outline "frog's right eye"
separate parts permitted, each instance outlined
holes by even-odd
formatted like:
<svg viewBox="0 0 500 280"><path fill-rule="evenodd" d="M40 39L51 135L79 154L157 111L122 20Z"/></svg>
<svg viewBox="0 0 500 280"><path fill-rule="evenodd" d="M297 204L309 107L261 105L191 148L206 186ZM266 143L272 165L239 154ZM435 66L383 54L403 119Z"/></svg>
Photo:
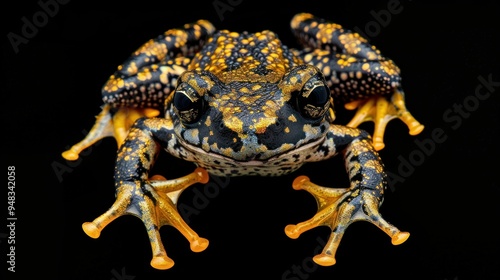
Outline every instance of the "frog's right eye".
<svg viewBox="0 0 500 280"><path fill-rule="evenodd" d="M204 98L197 93L195 89L188 85L189 84L181 83L177 88L174 94L173 100L173 104L174 110L181 120L183 124L192 124L198 121L202 115L205 108L205 102Z"/></svg>
<svg viewBox="0 0 500 280"><path fill-rule="evenodd" d="M297 107L300 112L304 116L310 119L317 120L323 117L328 110L330 103L329 104L330 96L330 91L327 86L323 78L318 76L314 76L306 82L297 97Z"/></svg>

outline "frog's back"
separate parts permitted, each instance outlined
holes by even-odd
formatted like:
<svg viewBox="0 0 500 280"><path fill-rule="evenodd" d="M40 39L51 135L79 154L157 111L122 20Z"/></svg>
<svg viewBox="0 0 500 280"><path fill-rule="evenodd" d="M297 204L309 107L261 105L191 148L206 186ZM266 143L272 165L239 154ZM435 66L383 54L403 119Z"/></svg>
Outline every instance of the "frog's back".
<svg viewBox="0 0 500 280"><path fill-rule="evenodd" d="M302 63L301 59L297 57L284 45L273 32L267 30L255 33L243 32L239 33L222 30L217 32L209 39L207 43L196 55L189 66L188 70L201 70L209 72L213 74L224 83L237 82L245 82L256 83L260 82L277 83L292 66Z"/></svg>

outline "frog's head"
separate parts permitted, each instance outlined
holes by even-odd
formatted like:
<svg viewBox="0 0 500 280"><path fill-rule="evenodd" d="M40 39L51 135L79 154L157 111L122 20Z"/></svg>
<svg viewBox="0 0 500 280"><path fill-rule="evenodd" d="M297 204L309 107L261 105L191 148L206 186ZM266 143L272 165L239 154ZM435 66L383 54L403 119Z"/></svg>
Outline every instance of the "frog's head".
<svg viewBox="0 0 500 280"><path fill-rule="evenodd" d="M252 49L253 56L235 60L243 62L238 65L229 65L227 60L221 65L208 64L204 67L199 66L185 72L179 77L176 88L167 102L167 115L173 120L177 137L182 140L181 144L187 147L197 147L209 154L215 154L238 161L266 160L274 156L293 151L304 145L323 139L333 118L332 102L329 90L322 74L318 68L310 65L269 64L261 63L255 58L256 50ZM211 56L212 61L222 61Z"/></svg>

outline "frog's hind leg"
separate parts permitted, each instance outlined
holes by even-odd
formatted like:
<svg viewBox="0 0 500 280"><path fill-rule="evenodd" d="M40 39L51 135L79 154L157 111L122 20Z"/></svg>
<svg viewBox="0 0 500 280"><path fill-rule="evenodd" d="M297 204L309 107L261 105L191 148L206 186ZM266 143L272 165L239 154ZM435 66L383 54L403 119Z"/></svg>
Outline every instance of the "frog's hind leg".
<svg viewBox="0 0 500 280"><path fill-rule="evenodd" d="M105 137L112 136L117 140L118 146L123 142L133 122L140 117L150 117L158 115L159 111L153 108L163 108L165 97L175 86L176 81L190 63L190 57L199 50L208 37L215 32L215 27L209 22L205 20L200 20L194 23L189 23L180 28L171 29L148 41L141 46L121 65L117 69L104 85L102 89L103 101L107 104L113 104L114 108L119 107L116 112L111 112L111 105L104 105L102 112L98 115L95 125L84 139L66 151L61 155L68 160L77 160L81 151Z"/></svg>
<svg viewBox="0 0 500 280"><path fill-rule="evenodd" d="M313 50L298 53L303 58L305 62L317 66L323 73L331 89L334 100L344 103L346 108L352 110L357 108L358 110L348 126L355 127L366 121L373 121L375 125L375 130L373 135L374 145L377 151L384 148L383 136L387 123L394 118L399 118L408 126L411 135L418 135L424 127L407 111L404 100L404 95L401 85L400 69L393 61L383 56L380 51L359 34L340 25L307 13L299 13L291 21L292 30L304 48Z"/></svg>
<svg viewBox="0 0 500 280"><path fill-rule="evenodd" d="M73 161L78 159L81 152L101 139L107 137L113 136L113 125L112 116L110 112L110 105L105 105L100 113L97 115L95 124L94 125L84 139L74 145L69 149L63 152L62 155L65 159Z"/></svg>
<svg viewBox="0 0 500 280"><path fill-rule="evenodd" d="M110 137L114 137L116 140L119 147L126 137L131 126L138 118L145 117L152 117L157 116L160 112L154 109L150 109L120 108L113 112L111 105L107 104L102 107L102 111L97 115L95 123L84 139L62 153L62 156L67 160L73 161L78 159L81 152L103 138Z"/></svg>
<svg viewBox="0 0 500 280"><path fill-rule="evenodd" d="M413 117L406 107L402 90L396 90L390 99L383 96L374 96L367 99L355 101L345 104L345 108L349 110L357 109L357 111L347 126L353 127L357 127L362 123L368 121L374 121L373 144L376 150L382 150L385 146L383 139L385 130L388 122L396 118L398 118L404 122L409 129L409 135L418 135L425 127Z"/></svg>
<svg viewBox="0 0 500 280"><path fill-rule="evenodd" d="M126 137L131 127L136 120L140 118L145 117L149 118L158 116L160 113L160 111L155 109L149 108L140 109L138 108L119 108L113 116L113 126L114 136L119 147L122 144Z"/></svg>

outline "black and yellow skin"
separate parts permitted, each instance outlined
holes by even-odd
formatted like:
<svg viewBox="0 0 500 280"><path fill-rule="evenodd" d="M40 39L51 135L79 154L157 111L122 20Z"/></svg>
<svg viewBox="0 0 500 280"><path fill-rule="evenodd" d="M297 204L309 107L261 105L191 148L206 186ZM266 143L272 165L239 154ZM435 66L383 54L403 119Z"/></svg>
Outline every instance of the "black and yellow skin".
<svg viewBox="0 0 500 280"><path fill-rule="evenodd" d="M353 222L361 220L371 222L389 235L393 244L402 244L409 236L384 220L378 211L387 186L386 175L377 150L383 147L382 137L386 122L399 116L409 127L411 133L418 133L423 127L406 111L398 67L357 34L309 14L298 14L291 20L292 29L304 46L304 50L293 50L284 45L273 32L266 30L258 33L218 31L208 22L203 20L169 31L139 48L110 78L103 88L104 107L93 129L85 139L63 154L67 159L76 159L80 151L106 135L117 138L119 148L115 172L116 202L108 211L93 221L83 225L84 231L96 239L107 224L121 215L132 214L141 218L147 229L153 252L152 266L159 269L169 269L174 263L166 254L159 235L159 228L167 224L175 227L190 241L192 251L204 251L209 241L198 236L183 220L176 209L177 198L182 190L194 183L208 181L208 173L220 176L277 176L293 172L307 162L322 161L337 155L343 156L351 185L343 189L320 187L301 175L294 181L293 188L309 191L318 201L318 213L308 221L285 227L285 234L296 239L301 233L318 226L329 226L333 231L322 253L313 258L320 265L335 265L335 253L345 229ZM173 180L150 176L149 172L160 150L197 165L197 169L189 175ZM340 102L350 108L359 108L351 124L346 126L335 124L334 104ZM375 142L369 133L354 126L366 120L375 120Z"/></svg>

